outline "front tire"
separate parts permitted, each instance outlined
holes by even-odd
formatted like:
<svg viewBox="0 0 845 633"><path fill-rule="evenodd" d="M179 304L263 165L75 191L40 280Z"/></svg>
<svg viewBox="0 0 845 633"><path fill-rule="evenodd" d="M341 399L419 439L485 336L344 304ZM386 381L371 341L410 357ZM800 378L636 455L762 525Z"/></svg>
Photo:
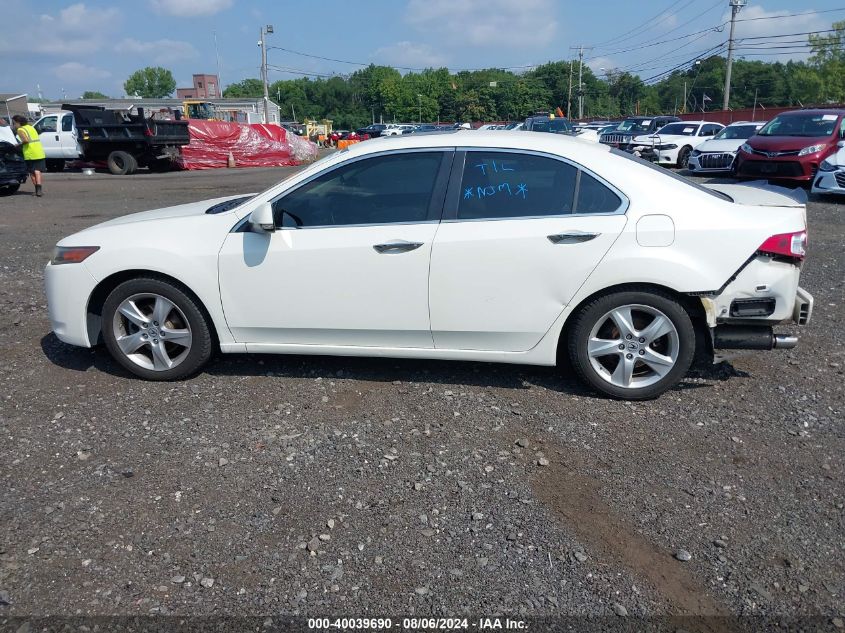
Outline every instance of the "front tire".
<svg viewBox="0 0 845 633"><path fill-rule="evenodd" d="M654 398L676 385L686 374L692 362L695 350L696 336L688 313L670 294L655 290L641 291L632 290L611 293L597 298L584 305L574 317L568 339L568 350L571 363L579 377L592 388L614 398L630 400L642 400Z"/></svg>
<svg viewBox="0 0 845 633"><path fill-rule="evenodd" d="M212 352L212 337L210 327L197 301L176 285L166 281L150 278L139 278L123 282L110 293L103 306L102 331L106 347L117 362L127 370L144 379L157 381L178 380L194 374L209 360Z"/></svg>
<svg viewBox="0 0 845 633"><path fill-rule="evenodd" d="M48 172L61 172L65 169L65 165L66 161L63 159L46 159L46 168Z"/></svg>
<svg viewBox="0 0 845 633"><path fill-rule="evenodd" d="M677 163L677 167L681 169L687 169L689 164L689 160L691 152L692 151L690 147L686 146L681 149L679 154Z"/></svg>
<svg viewBox="0 0 845 633"><path fill-rule="evenodd" d="M11 195L17 192L20 188L20 184L8 184L10 185L0 186L0 196Z"/></svg>

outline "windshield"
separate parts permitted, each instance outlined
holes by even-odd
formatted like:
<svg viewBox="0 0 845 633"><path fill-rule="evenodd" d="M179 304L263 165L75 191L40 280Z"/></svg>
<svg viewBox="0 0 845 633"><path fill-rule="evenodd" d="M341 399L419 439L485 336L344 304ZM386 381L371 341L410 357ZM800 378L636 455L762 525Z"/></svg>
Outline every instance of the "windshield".
<svg viewBox="0 0 845 633"><path fill-rule="evenodd" d="M662 135L691 136L695 136L699 126L693 124L677 123L673 123L667 125L660 129L658 133Z"/></svg>
<svg viewBox="0 0 845 633"><path fill-rule="evenodd" d="M572 131L572 126L567 119L555 118L557 119L539 119L532 121L531 130L539 132L566 133Z"/></svg>
<svg viewBox="0 0 845 633"><path fill-rule="evenodd" d="M758 127L757 125L734 125L725 128L714 137L714 140L744 140L749 138L755 134Z"/></svg>
<svg viewBox="0 0 845 633"><path fill-rule="evenodd" d="M627 119L618 125L615 131L634 132L645 132L649 131L652 123L652 119Z"/></svg>
<svg viewBox="0 0 845 633"><path fill-rule="evenodd" d="M761 136L819 137L831 136L840 116L836 114L819 114L799 113L801 114L779 115L760 130L757 134Z"/></svg>

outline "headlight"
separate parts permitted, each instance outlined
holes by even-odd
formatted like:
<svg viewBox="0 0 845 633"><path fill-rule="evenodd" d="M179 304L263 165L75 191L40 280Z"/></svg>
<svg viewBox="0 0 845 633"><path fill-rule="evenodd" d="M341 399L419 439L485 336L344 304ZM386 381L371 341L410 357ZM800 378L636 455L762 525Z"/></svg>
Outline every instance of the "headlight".
<svg viewBox="0 0 845 633"><path fill-rule="evenodd" d="M747 153L753 153L753 149L752 148L749 144L745 143L741 145L740 150Z"/></svg>
<svg viewBox="0 0 845 633"><path fill-rule="evenodd" d="M101 248L98 246L62 247L56 246L50 263L53 265L80 263Z"/></svg>
<svg viewBox="0 0 845 633"><path fill-rule="evenodd" d="M697 157L697 156L701 155L702 151L696 149L692 151L691 156Z"/></svg>
<svg viewBox="0 0 845 633"><path fill-rule="evenodd" d="M825 144L817 144L801 149L798 155L803 156L819 152L824 150L828 146Z"/></svg>
<svg viewBox="0 0 845 633"><path fill-rule="evenodd" d="M832 172L837 170L837 166L830 162L829 159L825 159L819 166L819 170L825 172Z"/></svg>

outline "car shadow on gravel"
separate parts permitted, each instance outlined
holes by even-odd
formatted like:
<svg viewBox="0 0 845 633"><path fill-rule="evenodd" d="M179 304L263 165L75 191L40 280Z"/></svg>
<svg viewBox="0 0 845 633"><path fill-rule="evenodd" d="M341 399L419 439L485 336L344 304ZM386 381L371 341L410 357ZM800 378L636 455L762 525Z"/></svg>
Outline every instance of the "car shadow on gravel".
<svg viewBox="0 0 845 633"><path fill-rule="evenodd" d="M327 379L342 378L380 383L405 382L417 382L474 387L494 387L520 390L539 387L552 391L578 396L602 397L582 384L566 361L556 367L458 361L302 355L217 354L198 376L258 376L306 379ZM124 378L134 378L132 374L116 363L102 346L94 349L80 348L63 343L51 332L41 338L41 348L46 358L56 366L73 371L84 372L93 368L107 374ZM721 381L750 376L726 362L715 364L694 365L686 379L671 390L676 392L711 387L705 381Z"/></svg>

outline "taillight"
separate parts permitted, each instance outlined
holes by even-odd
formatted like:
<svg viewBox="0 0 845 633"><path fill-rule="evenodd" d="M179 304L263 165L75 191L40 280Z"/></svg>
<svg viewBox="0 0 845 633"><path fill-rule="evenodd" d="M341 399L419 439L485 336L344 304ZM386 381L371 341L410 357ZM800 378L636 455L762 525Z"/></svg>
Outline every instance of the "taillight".
<svg viewBox="0 0 845 633"><path fill-rule="evenodd" d="M759 252L796 258L801 259L805 258L808 239L806 230L797 232L787 233L774 235L765 240L758 249Z"/></svg>

